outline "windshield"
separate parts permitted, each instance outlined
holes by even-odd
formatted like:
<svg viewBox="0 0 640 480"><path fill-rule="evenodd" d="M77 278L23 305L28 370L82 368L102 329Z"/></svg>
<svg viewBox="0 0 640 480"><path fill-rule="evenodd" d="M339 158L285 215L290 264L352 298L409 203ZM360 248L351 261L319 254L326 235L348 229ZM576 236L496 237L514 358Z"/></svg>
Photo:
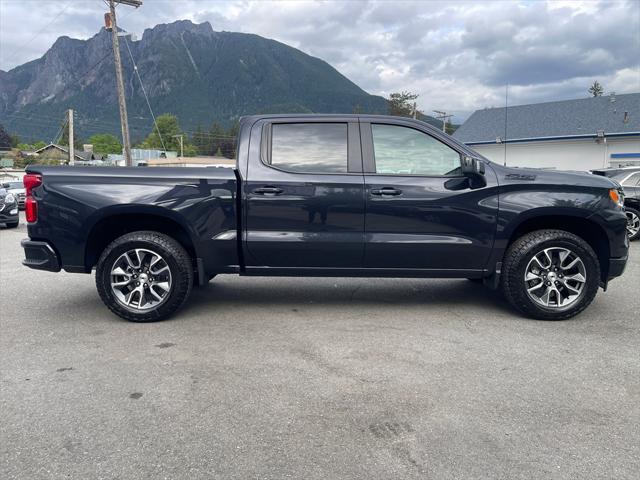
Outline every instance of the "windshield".
<svg viewBox="0 0 640 480"><path fill-rule="evenodd" d="M623 181L632 175L633 175L638 172L630 171L625 171L617 173L611 177L613 179L619 183L623 184Z"/></svg>

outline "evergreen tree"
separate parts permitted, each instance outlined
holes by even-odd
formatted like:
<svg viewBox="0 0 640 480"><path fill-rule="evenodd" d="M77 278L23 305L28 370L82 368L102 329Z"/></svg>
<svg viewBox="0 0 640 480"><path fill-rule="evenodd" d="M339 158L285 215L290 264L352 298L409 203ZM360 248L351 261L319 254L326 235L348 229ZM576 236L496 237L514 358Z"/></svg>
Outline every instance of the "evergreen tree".
<svg viewBox="0 0 640 480"><path fill-rule="evenodd" d="M176 136L182 135L183 133L179 125L177 117L171 114L164 114L157 117L157 130L155 124L147 137L140 145L141 148L148 149L153 149L173 151L180 153L180 141ZM184 143L185 155L189 149L189 145L185 134Z"/></svg>
<svg viewBox="0 0 640 480"><path fill-rule="evenodd" d="M596 79L587 91L594 97L602 96L604 92L604 88Z"/></svg>
<svg viewBox="0 0 640 480"><path fill-rule="evenodd" d="M408 117L413 117L414 101L420 96L417 94L403 91L399 93L392 93L387 100L389 107L390 115Z"/></svg>
<svg viewBox="0 0 640 480"><path fill-rule="evenodd" d="M7 150L11 149L12 145L12 139L10 135L5 131L4 127L0 123L0 149L3 150Z"/></svg>

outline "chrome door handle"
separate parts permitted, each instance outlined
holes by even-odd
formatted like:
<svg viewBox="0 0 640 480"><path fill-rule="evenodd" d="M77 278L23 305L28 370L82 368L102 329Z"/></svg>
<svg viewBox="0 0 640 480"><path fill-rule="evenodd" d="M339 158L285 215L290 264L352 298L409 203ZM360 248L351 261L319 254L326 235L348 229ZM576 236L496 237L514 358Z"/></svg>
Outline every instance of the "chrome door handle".
<svg viewBox="0 0 640 480"><path fill-rule="evenodd" d="M268 186L263 187L254 189L252 193L262 195L279 195L283 193L283 189L276 187Z"/></svg>
<svg viewBox="0 0 640 480"><path fill-rule="evenodd" d="M373 189L369 192L373 195L382 196L397 196L402 194L402 191L398 189L391 187L384 187L380 189Z"/></svg>

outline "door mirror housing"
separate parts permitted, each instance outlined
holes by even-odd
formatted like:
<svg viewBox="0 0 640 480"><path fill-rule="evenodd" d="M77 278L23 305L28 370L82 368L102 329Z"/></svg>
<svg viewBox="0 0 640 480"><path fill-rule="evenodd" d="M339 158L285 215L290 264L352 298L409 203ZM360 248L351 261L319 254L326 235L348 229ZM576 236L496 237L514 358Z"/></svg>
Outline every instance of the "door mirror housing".
<svg viewBox="0 0 640 480"><path fill-rule="evenodd" d="M468 178L470 189L485 187L487 185L485 177L485 167L484 163L481 159L469 156L461 156L461 169L464 176Z"/></svg>
<svg viewBox="0 0 640 480"><path fill-rule="evenodd" d="M479 176L483 176L485 173L485 167L483 162L478 158L463 155L461 158L461 167L463 175Z"/></svg>

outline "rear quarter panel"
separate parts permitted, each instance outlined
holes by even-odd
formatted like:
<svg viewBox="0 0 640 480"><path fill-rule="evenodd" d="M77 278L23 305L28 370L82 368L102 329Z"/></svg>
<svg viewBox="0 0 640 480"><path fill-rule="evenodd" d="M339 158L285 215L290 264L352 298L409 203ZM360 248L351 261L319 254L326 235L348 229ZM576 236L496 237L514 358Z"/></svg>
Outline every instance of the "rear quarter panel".
<svg viewBox="0 0 640 480"><path fill-rule="evenodd" d="M187 232L195 247L197 256L212 264L218 263L237 264L237 255L235 242L236 222L236 182L233 168L124 168L30 167L27 172L42 174L43 185L34 190L33 194L38 203L38 221L28 226L29 237L36 240L48 240L60 254L65 270L78 271L84 268L85 248L87 239L93 227L102 220L113 215L132 214L145 214L161 216L175 221ZM233 232L220 241L214 239L226 232Z"/></svg>

